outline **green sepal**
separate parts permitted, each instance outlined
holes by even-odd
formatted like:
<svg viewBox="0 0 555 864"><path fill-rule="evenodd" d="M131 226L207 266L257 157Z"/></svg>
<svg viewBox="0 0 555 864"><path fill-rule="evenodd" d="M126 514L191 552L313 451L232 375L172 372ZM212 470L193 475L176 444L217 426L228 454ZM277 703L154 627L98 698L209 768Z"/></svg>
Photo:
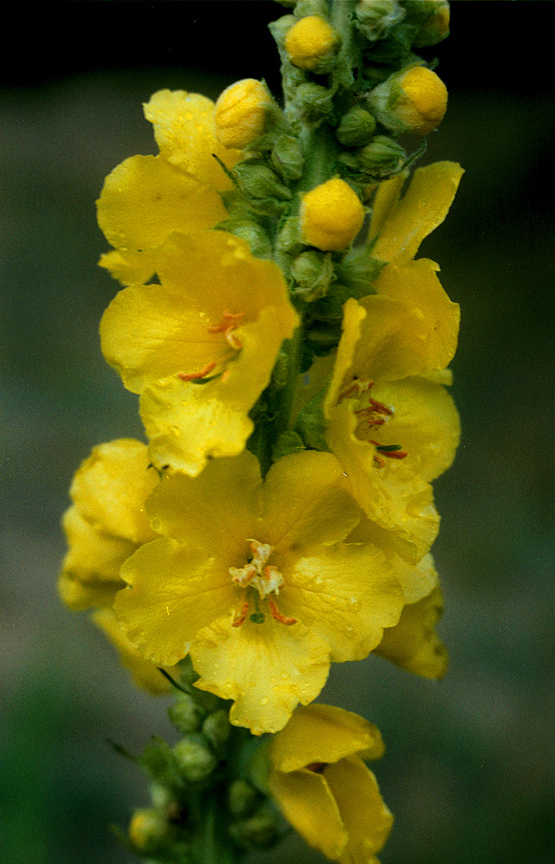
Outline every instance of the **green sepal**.
<svg viewBox="0 0 555 864"><path fill-rule="evenodd" d="M296 432L292 430L285 430L278 438L272 450L272 458L275 461L284 456L294 453L300 452L306 449L304 442L300 435Z"/></svg>

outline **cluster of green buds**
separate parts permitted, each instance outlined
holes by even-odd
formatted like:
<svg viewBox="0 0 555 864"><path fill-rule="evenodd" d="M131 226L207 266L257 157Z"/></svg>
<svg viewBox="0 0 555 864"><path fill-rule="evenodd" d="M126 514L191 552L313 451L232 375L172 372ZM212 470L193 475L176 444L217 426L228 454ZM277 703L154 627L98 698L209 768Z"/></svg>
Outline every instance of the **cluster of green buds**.
<svg viewBox="0 0 555 864"><path fill-rule="evenodd" d="M192 685L197 677L187 659L182 664L181 680L173 682L179 691L178 697L168 710L169 718L182 737L171 747L163 740L154 738L137 758L117 747L119 751L131 758L151 776L151 806L135 810L126 835L116 828L116 833L128 848L152 862L181 864L198 861L225 862L234 860L248 850L271 848L284 836L283 819L251 776L250 764L255 764L253 747L244 746L251 737L246 730L231 726L228 719L229 705L211 694L194 689Z"/></svg>

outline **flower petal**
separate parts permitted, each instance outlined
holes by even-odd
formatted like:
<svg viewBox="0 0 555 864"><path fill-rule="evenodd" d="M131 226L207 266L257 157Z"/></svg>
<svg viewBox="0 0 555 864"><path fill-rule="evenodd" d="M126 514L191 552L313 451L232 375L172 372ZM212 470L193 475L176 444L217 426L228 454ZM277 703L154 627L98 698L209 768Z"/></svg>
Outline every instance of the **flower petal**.
<svg viewBox="0 0 555 864"><path fill-rule="evenodd" d="M70 495L81 516L100 532L137 544L146 542L156 537L148 524L143 503L158 482L158 476L149 466L149 459L146 444L134 439L121 439L96 446L74 475L70 491Z"/></svg>
<svg viewBox="0 0 555 864"><path fill-rule="evenodd" d="M171 691L173 685L163 676L158 667L149 661L144 659L133 644L129 641L119 626L112 609L103 609L92 616L92 621L101 629L117 650L122 664L131 674L135 683L153 695L161 695ZM170 667L167 671L178 676L179 672Z"/></svg>
<svg viewBox="0 0 555 864"><path fill-rule="evenodd" d="M287 616L295 617L326 641L330 648L330 658L334 663L364 658L381 641L383 627L393 626L398 620L404 602L403 593L390 562L380 549L366 545L338 544L332 547L314 547L300 550L296 557L290 553L283 561L276 559L286 584L280 595L280 610Z"/></svg>
<svg viewBox="0 0 555 864"><path fill-rule="evenodd" d="M186 546L203 548L207 556L214 554L224 555L230 566L243 566L244 560L234 560L238 550L243 557L247 552L246 540L256 535L262 507L261 496L262 482L259 464L255 456L247 450L234 459L220 459L211 461L201 475L194 479L177 473L164 477L149 500L147 508L156 532L171 537Z"/></svg>
<svg viewBox="0 0 555 864"><path fill-rule="evenodd" d="M439 586L436 586L432 592L418 602L405 606L398 624L392 628L384 631L384 638L374 652L412 673L435 679L444 677L448 662L448 654L435 629L436 624L443 610L443 603Z"/></svg>
<svg viewBox="0 0 555 864"><path fill-rule="evenodd" d="M139 155L127 158L107 176L97 206L98 223L109 243L117 249L128 251L152 250L159 246L175 229L184 232L212 228L226 217L227 213L217 192L159 157Z"/></svg>
<svg viewBox="0 0 555 864"><path fill-rule="evenodd" d="M145 118L153 124L155 138L162 156L169 162L177 166L203 183L208 185L219 191L231 189L233 184L214 157L214 153L228 168L232 168L241 156L240 151L223 147L216 140L214 130L214 102L200 94L165 89L154 93L144 107Z"/></svg>
<svg viewBox="0 0 555 864"><path fill-rule="evenodd" d="M264 486L264 518L267 528L268 541L281 555L293 547L321 544L329 545L342 541L358 522L362 514L349 491L340 463L331 453L304 451L283 457L273 464L266 478Z"/></svg>
<svg viewBox="0 0 555 864"><path fill-rule="evenodd" d="M426 338L427 352L425 371L430 372L445 368L453 358L457 346L460 317L460 309L458 304L452 303L437 278L436 271L440 268L432 261L423 258L400 266L389 264L381 272L374 285L376 293L404 301L410 306L417 308L423 314L427 328Z"/></svg>
<svg viewBox="0 0 555 864"><path fill-rule="evenodd" d="M125 562L120 573L129 586L118 593L114 606L116 617L132 643L138 647L142 655L158 665L171 666L186 656L190 644L199 630L221 615L231 616L235 600L235 594L226 564L214 557L208 557L203 549L185 549L174 541L162 537L139 548L135 554Z"/></svg>
<svg viewBox="0 0 555 864"><path fill-rule="evenodd" d="M389 213L372 251L372 256L382 261L401 263L408 261L414 257L423 239L444 221L456 193L463 170L456 162L438 162L416 170L406 194Z"/></svg>
<svg viewBox="0 0 555 864"><path fill-rule="evenodd" d="M377 727L358 715L338 707L315 703L303 707L297 708L287 725L271 740L271 763L277 772L289 772L296 771L313 763L331 763L348 756L364 752L366 758L378 758L383 755L384 747L380 732Z"/></svg>
<svg viewBox="0 0 555 864"><path fill-rule="evenodd" d="M334 797L323 775L307 770L285 774L276 772L270 775L270 792L277 802L284 816L297 832L312 846L320 850L324 855L332 860L338 860L348 841L348 835Z"/></svg>
<svg viewBox="0 0 555 864"><path fill-rule="evenodd" d="M233 627L229 616L218 620L200 632L191 648L191 655L195 670L202 676L195 686L213 693L221 698L235 700L230 712L232 724L249 728L254 735L278 731L284 727L298 703L307 704L319 694L327 679L329 668L329 652L324 642L300 624L286 626L267 615L263 624L254 624L247 618L240 627Z"/></svg>
<svg viewBox="0 0 555 864"><path fill-rule="evenodd" d="M374 775L357 756L351 756L325 767L324 776L330 787L349 837L347 845L338 861L342 864L380 864L373 854L380 851L389 836L393 822L393 816L383 801Z"/></svg>

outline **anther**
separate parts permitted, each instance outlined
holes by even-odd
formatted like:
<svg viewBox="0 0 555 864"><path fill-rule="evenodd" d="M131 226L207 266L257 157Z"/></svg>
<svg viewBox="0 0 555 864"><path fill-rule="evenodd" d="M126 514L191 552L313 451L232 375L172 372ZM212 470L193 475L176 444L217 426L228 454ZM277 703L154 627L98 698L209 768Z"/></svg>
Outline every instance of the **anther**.
<svg viewBox="0 0 555 864"><path fill-rule="evenodd" d="M177 373L176 377L185 382L199 380L210 374L217 365L216 361L210 361L205 367L197 372L191 373Z"/></svg>

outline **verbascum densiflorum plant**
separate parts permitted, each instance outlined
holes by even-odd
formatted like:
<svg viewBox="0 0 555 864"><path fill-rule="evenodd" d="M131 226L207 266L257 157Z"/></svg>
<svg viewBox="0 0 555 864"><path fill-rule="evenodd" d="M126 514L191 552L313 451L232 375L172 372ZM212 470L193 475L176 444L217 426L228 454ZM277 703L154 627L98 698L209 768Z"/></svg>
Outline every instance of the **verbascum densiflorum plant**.
<svg viewBox="0 0 555 864"><path fill-rule="evenodd" d="M437 263L418 254L420 244L447 216L463 172L456 163L440 162L411 170L446 111L447 92L430 59L418 55L448 35L449 6L441 0L287 0L288 12L270 26L281 59L283 101L274 98L265 82L247 77L228 86L216 101L184 91L159 90L144 107L159 149L158 156L131 156L109 174L98 202L98 222L112 248L99 262L123 285L104 313L99 329L104 357L138 399L146 440L120 439L94 447L75 475L64 525L69 547L59 580L59 595L74 610L88 610L138 685L153 694L174 692L169 714L180 738L171 746L155 738L138 757L123 751L152 776L152 802L135 813L122 841L152 863L197 864L238 861L247 851L279 843L287 822L327 857L343 864L375 864L393 821L365 761L383 755L381 735L372 724L340 707L318 703L332 664L379 656L411 673L435 680L444 676L449 658L436 629L444 604L431 550L440 526L431 484L452 464L459 441L459 418L448 389L458 336L459 310L439 283Z"/></svg>

